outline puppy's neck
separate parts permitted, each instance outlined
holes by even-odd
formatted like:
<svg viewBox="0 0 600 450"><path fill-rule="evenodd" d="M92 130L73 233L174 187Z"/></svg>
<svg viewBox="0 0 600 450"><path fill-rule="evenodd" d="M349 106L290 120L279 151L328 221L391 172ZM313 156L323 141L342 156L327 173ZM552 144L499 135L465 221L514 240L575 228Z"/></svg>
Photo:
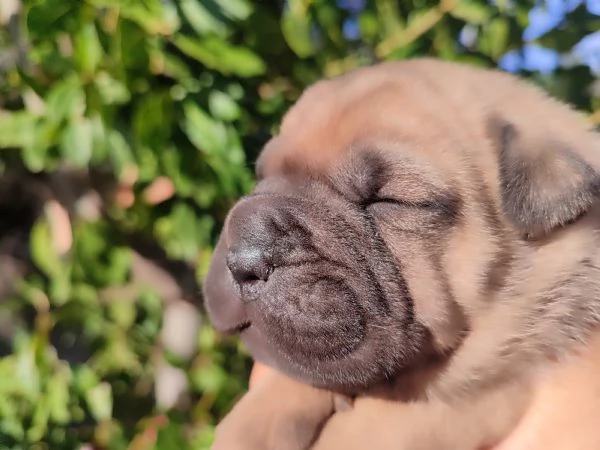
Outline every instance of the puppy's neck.
<svg viewBox="0 0 600 450"><path fill-rule="evenodd" d="M361 395L404 402L422 402L430 400L429 387L443 374L444 368L447 364L447 360L445 360L440 357L433 357L428 360L419 366L406 371L392 379L371 388L360 394Z"/></svg>

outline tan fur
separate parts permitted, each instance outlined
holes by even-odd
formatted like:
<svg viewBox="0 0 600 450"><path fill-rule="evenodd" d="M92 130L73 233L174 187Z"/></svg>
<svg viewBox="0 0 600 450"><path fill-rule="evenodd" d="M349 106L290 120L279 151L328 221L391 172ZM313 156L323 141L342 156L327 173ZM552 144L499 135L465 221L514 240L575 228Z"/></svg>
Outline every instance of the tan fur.
<svg viewBox="0 0 600 450"><path fill-rule="evenodd" d="M431 330L437 354L446 356L357 399L352 410L332 416L314 448L318 450L353 449L475 449L498 442L516 426L546 374L564 367L585 367L566 370L565 379L577 379L575 374L598 369L598 364L570 363L569 358L583 350L600 323L600 249L598 238L600 207L588 204L584 194L579 209L586 214L571 224L540 213L543 222L528 223L526 217L511 217L506 205L507 187L500 174L499 153L505 139L510 139L506 158L516 158L515 168L527 167L536 184L526 195L551 205L554 197L543 197L584 188L588 174L579 170L579 159L593 171L600 170L600 141L579 115L533 87L509 75L426 59L367 67L335 79L323 81L308 89L283 120L280 133L267 144L258 163L262 177L295 173L342 177L357 148L374 147L398 161L393 169L396 182L386 185L380 194L416 202L428 200L436 190L452 190L462 202L458 224L449 234L433 235L430 242L409 233L399 236L396 221L387 221L385 206L375 208L380 233L400 263L413 297L416 317ZM300 422L312 414L314 430L334 412L330 393L312 389L304 402L299 383L273 381L272 388L249 394L221 424L215 448L282 449L309 448L293 433L278 432L279 440L245 440L245 434L272 436L273 427ZM405 220L417 227L422 217L406 215ZM431 264L437 257L445 277ZM512 135L505 121L517 131Z"/></svg>

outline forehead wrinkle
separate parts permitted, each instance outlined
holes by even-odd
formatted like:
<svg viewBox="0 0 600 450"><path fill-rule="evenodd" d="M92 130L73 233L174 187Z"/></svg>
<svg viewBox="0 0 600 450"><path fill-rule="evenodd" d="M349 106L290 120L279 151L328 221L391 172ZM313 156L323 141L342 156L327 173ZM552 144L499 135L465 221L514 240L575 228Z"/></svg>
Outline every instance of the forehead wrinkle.
<svg viewBox="0 0 600 450"><path fill-rule="evenodd" d="M280 129L283 132L294 130L303 125L303 119L321 117L320 112L325 112L328 104L339 110L345 109L345 105L367 97L375 90L381 89L390 79L390 74L377 68L363 67L331 79L320 80L306 89L290 110L284 116ZM321 106L315 108L315 104Z"/></svg>
<svg viewBox="0 0 600 450"><path fill-rule="evenodd" d="M328 163L335 157L347 150L351 142L368 130L376 130L378 121L381 121L381 101L385 102L391 90L398 90L401 86L389 79L389 73L374 71L368 68L357 72L369 72L367 76L361 76L357 73L352 73L330 80L321 81L309 88L305 92L284 117L277 139L289 141L284 150L287 156L301 153L304 159L313 162L317 166Z"/></svg>
<svg viewBox="0 0 600 450"><path fill-rule="evenodd" d="M266 175L288 173L292 167L295 172L327 173L344 154L350 153L355 142L371 139L411 143L411 153L433 156L432 164L448 166L441 171L451 173L456 171L459 158L436 158L441 153L447 153L452 146L448 144L455 136L450 123L440 120L440 108L445 109L445 101L437 99L433 103L429 98L435 91L430 84L419 80L410 72L374 72L368 68L336 79L319 82L308 90L290 110L286 116L279 135L274 137L265 147L259 161L260 168ZM361 77L359 72L370 72Z"/></svg>
<svg viewBox="0 0 600 450"><path fill-rule="evenodd" d="M320 172L333 165L343 154L348 152L353 142L366 136L377 134L377 120L373 120L374 114L370 114L368 110L379 109L379 105L373 104L370 98L377 96L377 91L381 91L381 86L366 86L370 89L363 88L364 96L356 96L356 92L351 91L351 95L343 95L336 101L328 101L327 97L319 99L312 110L307 110L304 103L297 104L292 110L286 127L266 145L261 155L259 165L268 173L281 173L292 167L303 167L309 170ZM342 87L348 90L348 85Z"/></svg>

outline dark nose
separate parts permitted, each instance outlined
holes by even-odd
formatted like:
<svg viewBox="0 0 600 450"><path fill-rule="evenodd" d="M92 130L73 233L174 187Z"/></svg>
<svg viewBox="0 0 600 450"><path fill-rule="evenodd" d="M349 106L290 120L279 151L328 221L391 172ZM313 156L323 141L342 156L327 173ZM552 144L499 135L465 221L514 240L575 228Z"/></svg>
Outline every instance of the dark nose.
<svg viewBox="0 0 600 450"><path fill-rule="evenodd" d="M243 245L231 248L227 256L227 265L235 281L242 287L246 285L254 285L261 281L266 282L271 274L273 268L265 252L259 248L251 245Z"/></svg>

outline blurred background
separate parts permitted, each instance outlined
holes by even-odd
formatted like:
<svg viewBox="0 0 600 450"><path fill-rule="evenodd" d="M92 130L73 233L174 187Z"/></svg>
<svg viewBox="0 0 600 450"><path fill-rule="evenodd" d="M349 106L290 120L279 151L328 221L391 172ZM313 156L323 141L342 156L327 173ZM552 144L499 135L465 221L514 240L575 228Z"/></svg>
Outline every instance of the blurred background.
<svg viewBox="0 0 600 450"><path fill-rule="evenodd" d="M588 114L591 121L600 124L600 1L442 0L0 0L0 449L100 449L209 449L215 424L245 390L251 362L237 341L216 335L202 314L201 284L223 217L233 201L253 187L253 163L264 142L276 131L281 116L309 83L362 65L426 55L519 73Z"/></svg>

